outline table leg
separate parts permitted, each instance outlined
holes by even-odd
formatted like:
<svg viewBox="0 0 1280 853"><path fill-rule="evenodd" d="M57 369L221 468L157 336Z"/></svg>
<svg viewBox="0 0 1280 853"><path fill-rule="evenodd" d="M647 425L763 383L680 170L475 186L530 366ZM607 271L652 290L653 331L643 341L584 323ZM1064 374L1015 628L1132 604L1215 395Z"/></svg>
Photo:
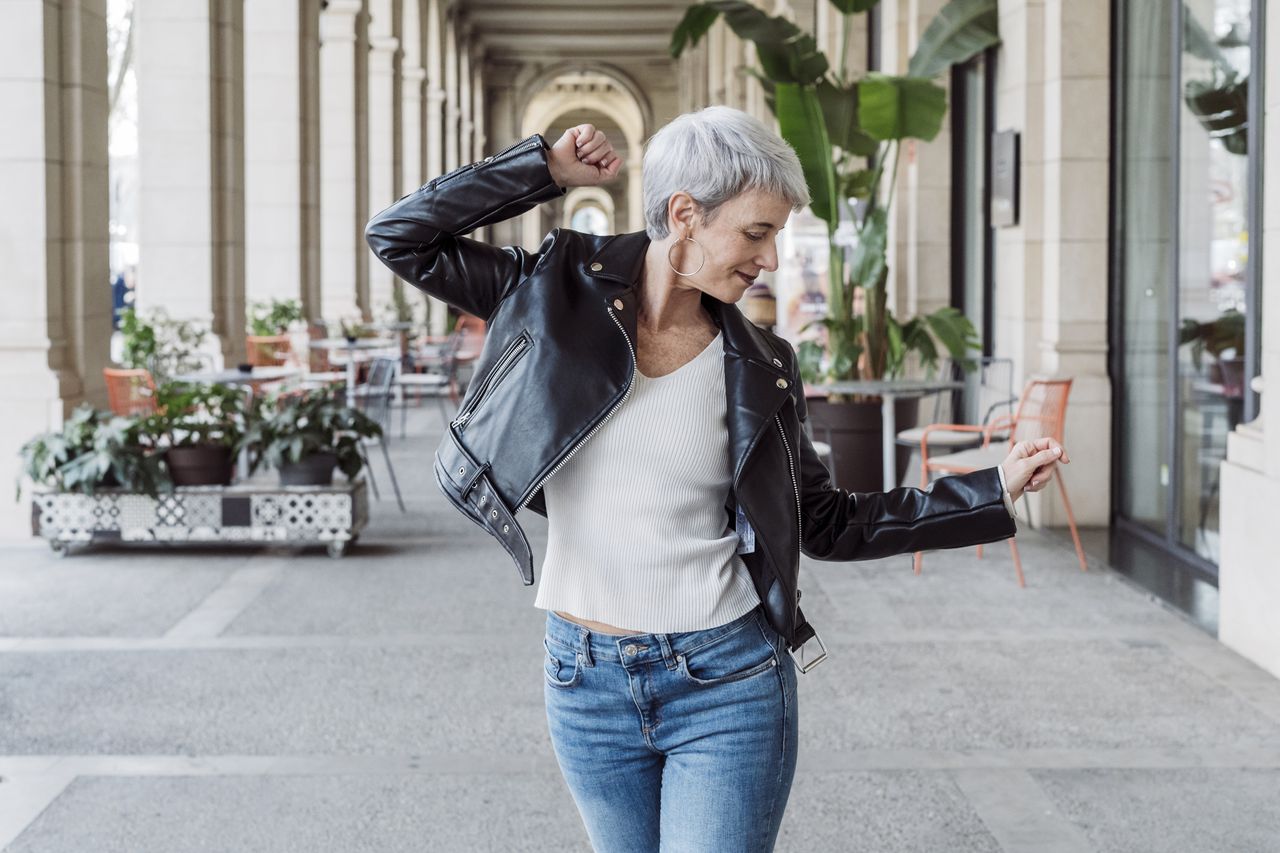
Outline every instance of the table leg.
<svg viewBox="0 0 1280 853"><path fill-rule="evenodd" d="M894 400L893 396L889 394L882 394L882 489L887 491L897 486L895 458L896 434Z"/></svg>
<svg viewBox="0 0 1280 853"><path fill-rule="evenodd" d="M354 391L356 380L356 367L354 357L355 348L349 348L346 369L346 380L345 401L347 408L353 408L355 403L355 398Z"/></svg>

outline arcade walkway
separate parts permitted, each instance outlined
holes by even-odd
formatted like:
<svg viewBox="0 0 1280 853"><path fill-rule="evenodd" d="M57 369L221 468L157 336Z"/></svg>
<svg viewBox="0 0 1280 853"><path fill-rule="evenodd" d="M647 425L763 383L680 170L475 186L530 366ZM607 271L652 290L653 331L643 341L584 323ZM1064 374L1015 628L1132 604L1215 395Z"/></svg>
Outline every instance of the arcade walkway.
<svg viewBox="0 0 1280 853"><path fill-rule="evenodd" d="M319 552L106 551L58 560L40 543L10 543L0 551L0 849L12 853L116 853L340 851L590 851L555 763L543 719L540 636L543 620L505 555L437 495L429 469L440 421L430 408L412 422L410 440L395 448L411 511L403 517L385 496L354 554L337 562ZM805 610L831 649L831 659L800 679L802 756L777 850L798 853L1171 851L1280 852L1280 684L1100 566L1082 575L1061 542L1030 532L1021 538L1029 587L1018 590L1006 549L932 555L918 579L907 556L875 564L804 564ZM537 554L545 545L545 521L531 514L528 523Z"/></svg>

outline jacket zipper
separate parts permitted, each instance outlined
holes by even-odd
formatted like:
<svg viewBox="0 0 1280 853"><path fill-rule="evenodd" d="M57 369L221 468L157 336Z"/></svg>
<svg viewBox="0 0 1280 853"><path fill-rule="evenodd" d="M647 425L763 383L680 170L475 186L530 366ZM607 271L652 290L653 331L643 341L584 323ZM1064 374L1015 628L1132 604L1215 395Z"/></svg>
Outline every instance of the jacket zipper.
<svg viewBox="0 0 1280 853"><path fill-rule="evenodd" d="M802 540L802 516L800 496L791 449L781 422L780 415L775 413L774 419L779 431L787 456L797 509L797 569L800 555L800 544Z"/></svg>
<svg viewBox="0 0 1280 853"><path fill-rule="evenodd" d="M591 430L586 437L571 449L555 466L549 473L538 481L519 505L516 511L524 509L541 487L548 480L565 465L582 446L586 444L628 398L635 383L635 374L638 370L635 350L620 321L611 307L609 309L610 316L618 327L627 343L633 363L633 371L631 379L623 396L619 401Z"/></svg>
<svg viewBox="0 0 1280 853"><path fill-rule="evenodd" d="M529 347L529 336L523 331L507 348L494 366L486 376L481 387L471 401L455 418L452 422L452 426L456 428L465 424L483 400L487 398L518 358Z"/></svg>

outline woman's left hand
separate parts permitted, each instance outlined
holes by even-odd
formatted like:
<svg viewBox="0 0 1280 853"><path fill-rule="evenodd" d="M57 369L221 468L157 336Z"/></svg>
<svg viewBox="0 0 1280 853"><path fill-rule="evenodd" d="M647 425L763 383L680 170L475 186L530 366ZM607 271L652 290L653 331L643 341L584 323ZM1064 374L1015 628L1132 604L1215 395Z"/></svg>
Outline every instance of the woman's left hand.
<svg viewBox="0 0 1280 853"><path fill-rule="evenodd" d="M1064 448L1053 438L1040 438L1016 443L1007 458L1001 463L1010 497L1015 501L1025 492L1035 492L1045 487L1054 474L1058 462L1069 464L1070 460Z"/></svg>

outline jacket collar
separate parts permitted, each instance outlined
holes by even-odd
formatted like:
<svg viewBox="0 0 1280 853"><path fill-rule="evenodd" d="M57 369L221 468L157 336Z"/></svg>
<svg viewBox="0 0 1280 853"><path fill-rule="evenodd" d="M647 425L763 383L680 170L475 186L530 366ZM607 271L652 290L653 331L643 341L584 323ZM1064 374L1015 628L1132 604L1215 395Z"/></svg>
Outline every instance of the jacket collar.
<svg viewBox="0 0 1280 853"><path fill-rule="evenodd" d="M727 422L733 459L733 475L735 486L748 455L761 433L792 392L787 368L788 354L781 352L765 333L746 318L736 304L726 304L704 293L701 301L721 330L725 355ZM609 236L582 265L582 272L601 286L606 301L628 292L634 297L650 240L644 230ZM622 316L625 329L634 342L636 332L635 311L626 311Z"/></svg>

